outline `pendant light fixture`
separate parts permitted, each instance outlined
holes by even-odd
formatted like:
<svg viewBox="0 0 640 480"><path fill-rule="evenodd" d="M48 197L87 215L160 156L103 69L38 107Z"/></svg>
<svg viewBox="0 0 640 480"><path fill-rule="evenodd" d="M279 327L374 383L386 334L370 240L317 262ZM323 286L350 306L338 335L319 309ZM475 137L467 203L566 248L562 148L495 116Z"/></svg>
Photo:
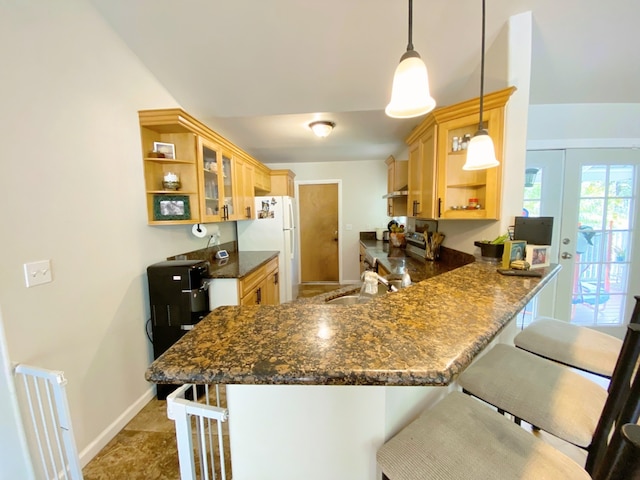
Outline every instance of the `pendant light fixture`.
<svg viewBox="0 0 640 480"><path fill-rule="evenodd" d="M409 0L408 46L407 50L402 56L394 75L391 99L385 110L386 114L393 118L410 118L426 114L434 108L436 104L430 93L427 69L419 54L413 49L412 38L412 12L413 0Z"/></svg>
<svg viewBox="0 0 640 480"><path fill-rule="evenodd" d="M494 144L486 129L483 128L483 102L484 80L485 37L485 0L482 0L482 42L480 94L479 120L478 129L469 143L467 150L466 161L462 170L479 170L486 169L498 166L499 162L496 158Z"/></svg>

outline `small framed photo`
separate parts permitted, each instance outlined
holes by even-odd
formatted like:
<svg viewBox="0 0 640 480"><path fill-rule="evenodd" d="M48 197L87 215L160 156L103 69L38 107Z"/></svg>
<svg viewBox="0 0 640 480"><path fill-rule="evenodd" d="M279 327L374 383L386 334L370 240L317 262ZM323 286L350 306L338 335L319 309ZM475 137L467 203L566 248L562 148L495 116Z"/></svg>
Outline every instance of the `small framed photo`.
<svg viewBox="0 0 640 480"><path fill-rule="evenodd" d="M153 207L154 220L189 220L191 216L190 210L189 197L185 195L155 195L154 198L154 209Z"/></svg>
<svg viewBox="0 0 640 480"><path fill-rule="evenodd" d="M546 267L550 265L550 245L538 245L530 244L526 246L526 260L530 265L530 269L541 268Z"/></svg>
<svg viewBox="0 0 640 480"><path fill-rule="evenodd" d="M527 242L523 240L509 240L504 242L504 251L502 259L502 269L509 269L512 262L518 260L525 260L526 252L526 248Z"/></svg>
<svg viewBox="0 0 640 480"><path fill-rule="evenodd" d="M176 159L175 152L175 145L170 143L154 142L154 152L156 152L164 154L164 158L171 159Z"/></svg>

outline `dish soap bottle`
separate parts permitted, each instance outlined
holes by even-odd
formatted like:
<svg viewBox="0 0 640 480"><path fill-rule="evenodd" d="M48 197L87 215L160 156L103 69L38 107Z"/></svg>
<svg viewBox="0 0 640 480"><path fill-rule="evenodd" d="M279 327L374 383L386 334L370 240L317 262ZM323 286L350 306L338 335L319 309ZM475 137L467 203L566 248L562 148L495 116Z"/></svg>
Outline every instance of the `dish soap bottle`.
<svg viewBox="0 0 640 480"><path fill-rule="evenodd" d="M404 288L410 286L412 282L411 281L410 275L409 275L407 267L404 267L403 275L402 276L401 287Z"/></svg>

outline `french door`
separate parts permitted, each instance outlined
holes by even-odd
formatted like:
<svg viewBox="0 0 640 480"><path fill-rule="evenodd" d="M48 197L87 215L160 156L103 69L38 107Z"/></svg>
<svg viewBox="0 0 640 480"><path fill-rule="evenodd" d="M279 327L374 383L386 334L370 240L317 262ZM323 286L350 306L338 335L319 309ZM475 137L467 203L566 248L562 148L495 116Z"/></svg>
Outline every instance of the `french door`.
<svg viewBox="0 0 640 480"><path fill-rule="evenodd" d="M554 247L562 269L558 277L552 311L554 317L569 320L573 323L599 328L618 329L628 320L633 304L633 296L640 294L639 255L640 243L638 239L640 215L638 196L640 163L640 151L628 149L572 149L564 151L542 152L528 152L527 168L535 168L538 172L532 187L525 187L525 208L535 214L548 203L545 215L554 210ZM551 191L544 195L545 182L558 184Z"/></svg>

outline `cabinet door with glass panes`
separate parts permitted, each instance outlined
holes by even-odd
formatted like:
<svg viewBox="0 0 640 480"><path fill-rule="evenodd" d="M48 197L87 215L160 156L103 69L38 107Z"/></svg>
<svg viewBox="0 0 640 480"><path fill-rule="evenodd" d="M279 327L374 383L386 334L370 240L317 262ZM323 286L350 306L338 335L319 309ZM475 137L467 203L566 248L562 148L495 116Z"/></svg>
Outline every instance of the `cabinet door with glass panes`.
<svg viewBox="0 0 640 480"><path fill-rule="evenodd" d="M232 155L224 150L219 145L199 136L198 144L199 158L198 157L199 171L201 214L202 222L215 222L240 219L242 213L238 207L235 180L235 170Z"/></svg>
<svg viewBox="0 0 640 480"><path fill-rule="evenodd" d="M465 163L468 143L478 129L479 113L479 103L478 99L462 103L445 110L438 120L437 147L437 219L499 219L502 187L502 173L505 160L503 154L505 105L514 89L510 88L484 96L483 126L488 132L493 142L499 166L487 169L467 171L462 169Z"/></svg>

